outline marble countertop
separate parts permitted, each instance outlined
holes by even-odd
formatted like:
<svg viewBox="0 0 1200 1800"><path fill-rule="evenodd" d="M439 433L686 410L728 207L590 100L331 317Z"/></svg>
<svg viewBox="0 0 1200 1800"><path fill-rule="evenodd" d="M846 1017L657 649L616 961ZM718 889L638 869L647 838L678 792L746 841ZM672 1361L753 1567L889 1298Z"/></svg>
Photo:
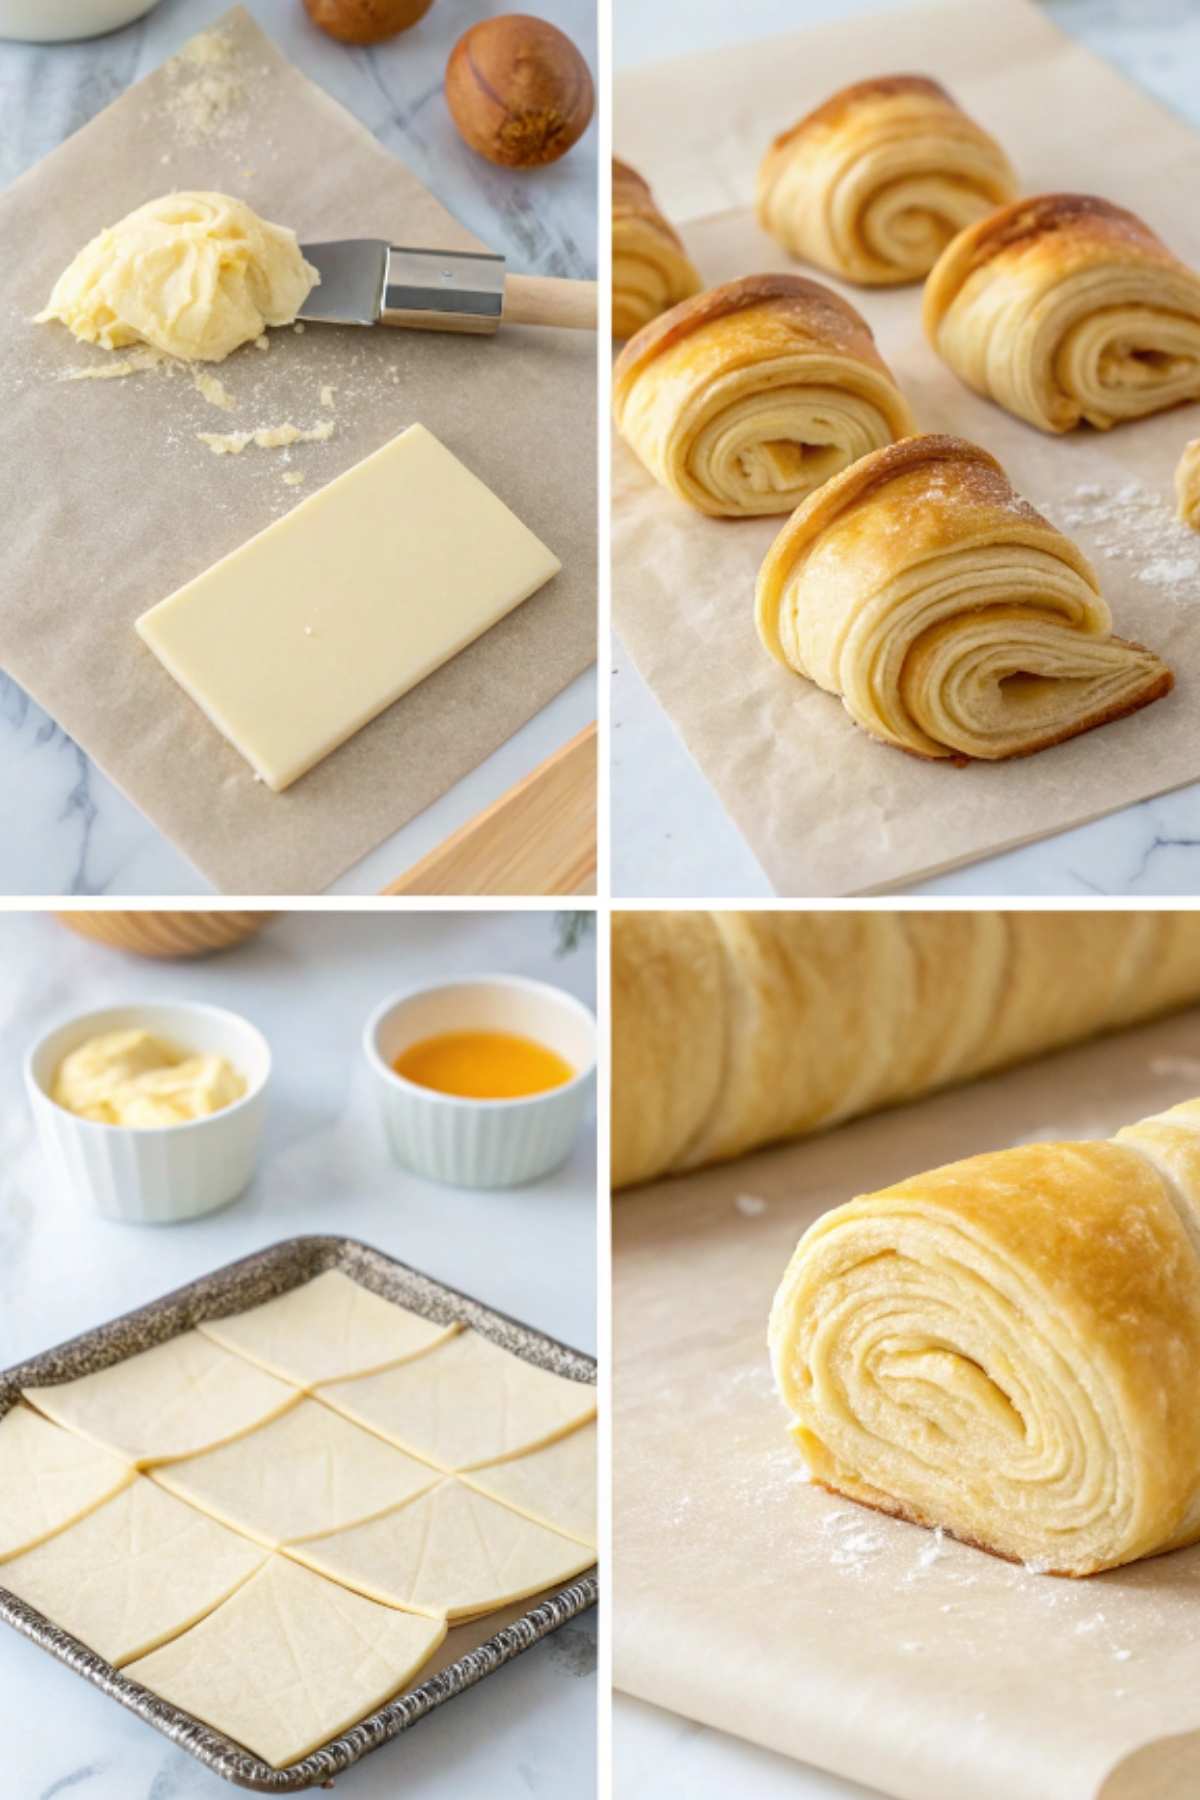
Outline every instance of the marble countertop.
<svg viewBox="0 0 1200 1800"><path fill-rule="evenodd" d="M594 276L598 131L594 124L568 156L548 169L520 174L500 169L469 152L446 125L439 98L448 46L479 16L513 10L505 0L441 0L414 29L370 50L348 50L311 26L300 0L246 0L247 8L291 60L367 125L461 221L525 272ZM211 887L17 684L0 676L0 893L20 895L202 894ZM0 184L7 184L228 8L232 0L162 0L144 20L103 38L41 47L0 40ZM336 882L334 893L375 893L482 810L596 717L596 673L588 670L473 772ZM539 0L537 11L562 26L597 70L595 0Z"/></svg>
<svg viewBox="0 0 1200 1800"><path fill-rule="evenodd" d="M612 892L625 897L759 898L773 894L767 878L618 641L614 646L612 700ZM904 889L913 894L978 896L1194 895L1200 892L1200 784L1194 784L1073 830ZM1200 127L1200 12L1187 0L1043 0L1044 9L1053 20L1177 112ZM688 0L686 33L672 0L614 0L614 62L616 69L718 47L730 39L732 19L741 38L778 34L832 17L901 7L908 0L742 0L734 10L721 0Z"/></svg>
<svg viewBox="0 0 1200 1800"><path fill-rule="evenodd" d="M564 1169L525 1189L477 1194L436 1186L397 1169L385 1149L359 1042L365 1017L388 993L433 975L509 971L551 980L595 1004L593 941L559 956L555 914L547 913L299 913L280 917L250 944L199 963L154 964L70 936L49 914L0 915L0 1297L0 1365L6 1366L256 1249L299 1233L340 1232L363 1239L586 1351L595 1353L595 1158L591 1132ZM74 1013L132 998L209 1000L244 1012L267 1034L275 1056L268 1127L259 1174L246 1196L224 1211L182 1226L128 1228L80 1214L69 1195L54 1191L38 1149L22 1085L21 1059L32 1038ZM344 1800L391 1800L400 1786L422 1800L593 1794L595 1783L595 1614L587 1614L337 1779ZM17 1634L0 1626L0 1724L5 1736L3 1791L14 1799L198 1800L231 1791L189 1757Z"/></svg>

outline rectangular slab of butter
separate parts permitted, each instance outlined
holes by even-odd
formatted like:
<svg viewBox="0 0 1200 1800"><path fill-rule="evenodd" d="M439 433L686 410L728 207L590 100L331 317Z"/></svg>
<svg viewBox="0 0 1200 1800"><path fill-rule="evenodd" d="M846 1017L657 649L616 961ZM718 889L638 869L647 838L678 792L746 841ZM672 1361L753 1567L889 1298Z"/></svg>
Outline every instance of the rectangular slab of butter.
<svg viewBox="0 0 1200 1800"><path fill-rule="evenodd" d="M424 427L415 425L139 618L136 629L160 661L269 786L281 792L396 700L494 625L560 571L560 562L506 506Z"/></svg>

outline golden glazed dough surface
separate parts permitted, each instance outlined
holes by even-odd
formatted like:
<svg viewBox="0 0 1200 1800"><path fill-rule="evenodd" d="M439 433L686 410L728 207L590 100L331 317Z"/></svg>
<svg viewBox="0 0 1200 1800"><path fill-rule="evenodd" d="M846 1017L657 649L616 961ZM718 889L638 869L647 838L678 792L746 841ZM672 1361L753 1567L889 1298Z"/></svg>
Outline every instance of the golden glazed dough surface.
<svg viewBox="0 0 1200 1800"><path fill-rule="evenodd" d="M840 92L774 141L759 170L757 207L760 223L793 255L862 285L894 285L921 280L956 232L1019 192L1015 175L1000 145L962 110L939 84L924 77L899 75L864 81Z"/></svg>
<svg viewBox="0 0 1200 1800"><path fill-rule="evenodd" d="M913 415L877 351L867 323L841 296L802 276L771 274L743 278L688 299L652 321L627 344L614 369L614 411L619 430L650 473L681 500L708 515L736 517L786 513L859 456L916 430Z"/></svg>
<svg viewBox="0 0 1200 1800"><path fill-rule="evenodd" d="M680 239L657 206L648 185L637 172L614 157L612 165L612 337L626 339L665 310L701 290L702 283Z"/></svg>
<svg viewBox="0 0 1200 1800"><path fill-rule="evenodd" d="M785 526L763 562L755 594L760 641L774 658L839 697L855 722L881 741L924 757L994 760L1031 754L1145 706L1170 690L1172 674L1154 653L1112 634L1110 613L1083 553L1014 492L998 463L985 451L959 438L914 436L863 459L811 497Z"/></svg>
<svg viewBox="0 0 1200 1800"><path fill-rule="evenodd" d="M216 192L179 192L150 201L91 238L60 277L38 322L60 320L77 339L112 350L143 342L168 355L190 361L218 362L271 327L292 322L319 275L303 258L293 231L260 218L244 202Z"/></svg>
<svg viewBox="0 0 1200 1800"><path fill-rule="evenodd" d="M1200 397L1200 277L1173 255L1142 220L1107 201L1091 196L1053 194L1015 201L960 233L947 247L929 276L924 295L924 325L928 341L969 387L1046 432L1066 433L1084 421L1101 430Z"/></svg>

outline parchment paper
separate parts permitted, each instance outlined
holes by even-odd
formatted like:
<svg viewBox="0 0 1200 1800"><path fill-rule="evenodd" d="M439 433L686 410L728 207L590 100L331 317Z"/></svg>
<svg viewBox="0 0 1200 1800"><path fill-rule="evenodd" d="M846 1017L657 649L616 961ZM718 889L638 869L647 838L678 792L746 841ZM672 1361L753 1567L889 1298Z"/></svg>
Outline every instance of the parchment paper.
<svg viewBox="0 0 1200 1800"><path fill-rule="evenodd" d="M768 1369L764 1339L770 1301L799 1233L828 1206L955 1158L1032 1139L1105 1136L1126 1123L1200 1092L1200 1013L1193 1011L844 1128L826 1136L616 1198L614 1206L614 1666L616 1686L641 1698L911 1800L1192 1800L1200 1790L1200 1550L1188 1550L1079 1582L1038 1576L805 1485Z"/></svg>
<svg viewBox="0 0 1200 1800"><path fill-rule="evenodd" d="M1176 692L1139 715L1026 760L997 765L926 764L867 738L832 697L769 660L753 632L753 587L759 564L783 520L718 521L696 515L654 483L617 437L613 491L613 620L637 664L780 894L834 896L884 890L1065 828L1200 777L1195 705L1200 675L1200 538L1173 520L1173 468L1186 440L1200 431L1195 405L1114 430L1050 438L971 393L937 358L920 333L921 289L859 290L807 270L844 293L867 319L923 430L953 432L988 446L1020 489L1093 558L1119 634L1149 644L1174 667ZM1200 148L1195 134L1058 31L1025 0L948 0L635 71L617 78L613 148L646 176L708 283L795 265L755 223L750 205L757 166L768 140L836 88L874 72L917 71L938 77L1007 148L1026 191L1094 191L1141 214L1183 259L1200 263L1200 217L1194 207Z"/></svg>
<svg viewBox="0 0 1200 1800"><path fill-rule="evenodd" d="M318 891L483 760L595 658L594 465L595 345L588 333L519 329L487 339L426 332L321 328L272 333L267 355L246 346L216 371L236 401L232 413L208 406L185 375L152 371L123 380L56 381L58 375L105 358L58 328L29 324L60 272L85 240L138 204L175 188L227 190L310 240L364 235L444 248L480 246L351 116L285 61L240 7L215 23L232 35L240 92L233 104L204 106L205 65L169 64L132 89L0 196L0 439L4 529L0 537L0 660L219 889L240 895ZM135 617L416 420L425 423L555 551L565 567L553 582L281 796L267 790L134 634ZM329 442L217 458L195 435L291 422L308 428L332 417L336 433ZM284 485L284 470L304 471L303 486ZM332 412L319 402L323 384L334 387Z"/></svg>

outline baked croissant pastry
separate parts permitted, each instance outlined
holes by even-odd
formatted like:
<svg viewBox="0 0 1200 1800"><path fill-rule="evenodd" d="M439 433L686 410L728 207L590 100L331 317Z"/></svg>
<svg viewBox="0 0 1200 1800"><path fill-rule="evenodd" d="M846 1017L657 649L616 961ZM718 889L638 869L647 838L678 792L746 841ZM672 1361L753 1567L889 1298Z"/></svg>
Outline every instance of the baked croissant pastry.
<svg viewBox="0 0 1200 1800"><path fill-rule="evenodd" d="M969 387L1046 432L1063 433L1085 421L1101 429L1200 397L1200 277L1178 260L1138 217L1102 199L1077 195L1049 195L1016 201L966 229L948 246L929 276L924 295L924 327L930 343Z"/></svg>
<svg viewBox="0 0 1200 1800"><path fill-rule="evenodd" d="M1000 145L968 116L937 82L921 76L897 75L864 81L843 89L774 141L760 166L757 194L758 221L793 255L862 285L897 285L922 280L954 235L1019 192L1015 175Z"/></svg>
<svg viewBox="0 0 1200 1800"><path fill-rule="evenodd" d="M625 347L614 368L614 408L618 428L651 474L684 501L705 514L731 517L785 513L845 466L916 428L909 407L877 351L868 325L845 300L813 281L786 273L745 277L686 300L644 327Z"/></svg>
<svg viewBox="0 0 1200 1800"><path fill-rule="evenodd" d="M612 927L612 1176L618 1187L737 1156L1016 1063L1104 1031L1119 1029L1200 999L1200 912L834 912L615 912Z"/></svg>
<svg viewBox="0 0 1200 1800"><path fill-rule="evenodd" d="M1200 1541L1200 1101L1189 1101L1099 1142L1041 1143L974 1156L840 1206L817 1220L801 1239L775 1298L768 1334L777 1387L793 1418L792 1433L819 1485L1047 1573L1083 1576Z"/></svg>
<svg viewBox="0 0 1200 1800"><path fill-rule="evenodd" d="M1152 651L1112 635L1110 612L1084 554L1015 493L991 454L961 439L928 435L909 438L862 459L810 498L779 533L760 570L756 593L757 631L774 658L840 698L855 722L882 741L928 758L1004 759L1033 753L1146 706L1171 690L1173 675Z"/></svg>
<svg viewBox="0 0 1200 1800"><path fill-rule="evenodd" d="M658 208L650 188L636 170L614 157L612 163L612 337L626 339L668 308L700 291L703 284L679 237Z"/></svg>
<svg viewBox="0 0 1200 1800"><path fill-rule="evenodd" d="M1187 443L1176 468L1175 479L1175 490L1178 520L1192 529L1200 531L1200 439L1193 439Z"/></svg>

